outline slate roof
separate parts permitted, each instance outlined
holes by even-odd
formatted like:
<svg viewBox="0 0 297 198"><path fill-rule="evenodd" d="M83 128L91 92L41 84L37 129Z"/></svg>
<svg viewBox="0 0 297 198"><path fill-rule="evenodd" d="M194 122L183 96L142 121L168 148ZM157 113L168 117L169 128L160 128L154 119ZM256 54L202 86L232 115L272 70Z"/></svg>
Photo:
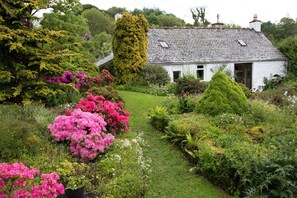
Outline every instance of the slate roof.
<svg viewBox="0 0 297 198"><path fill-rule="evenodd" d="M191 28L155 28L148 31L148 63L153 64L163 64L170 63L174 64L183 63L200 63L223 62L249 62L262 61L285 60L286 59L261 32L256 32L250 29L223 29L209 28L205 29ZM168 49L161 46L160 41L165 41L168 45ZM238 40L242 40L247 46L241 46Z"/></svg>
<svg viewBox="0 0 297 198"><path fill-rule="evenodd" d="M241 62L270 61L279 60L286 60L285 56L280 53L264 35L263 33L248 29L228 29L206 28L151 28L148 33L148 47L147 62L150 64L172 64L195 63L212 63L232 62L236 63ZM110 62L113 58L113 54L112 54L94 64L99 66ZM168 45L168 49L161 46L160 41L165 41ZM247 46L241 46L238 40L242 40Z"/></svg>

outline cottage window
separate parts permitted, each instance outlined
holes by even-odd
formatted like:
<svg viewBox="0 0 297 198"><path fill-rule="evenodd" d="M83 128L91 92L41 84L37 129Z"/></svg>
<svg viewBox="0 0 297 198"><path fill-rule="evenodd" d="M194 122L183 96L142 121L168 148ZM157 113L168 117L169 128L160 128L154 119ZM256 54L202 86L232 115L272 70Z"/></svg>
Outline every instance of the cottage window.
<svg viewBox="0 0 297 198"><path fill-rule="evenodd" d="M173 71L173 80L174 82L180 78L181 76L181 71Z"/></svg>
<svg viewBox="0 0 297 198"><path fill-rule="evenodd" d="M197 74L196 72L197 75L197 79L204 80L204 66L202 65L198 65L197 68Z"/></svg>
<svg viewBox="0 0 297 198"><path fill-rule="evenodd" d="M246 44L243 40L237 39L238 43L242 46L246 46Z"/></svg>

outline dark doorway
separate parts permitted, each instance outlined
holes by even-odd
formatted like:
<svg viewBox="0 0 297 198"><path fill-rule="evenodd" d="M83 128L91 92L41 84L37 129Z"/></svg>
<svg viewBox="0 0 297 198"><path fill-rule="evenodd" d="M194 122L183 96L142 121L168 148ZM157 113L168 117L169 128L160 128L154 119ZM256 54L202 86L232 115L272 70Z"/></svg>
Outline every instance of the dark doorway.
<svg viewBox="0 0 297 198"><path fill-rule="evenodd" d="M252 88L252 63L242 63L240 64L235 64L235 81L243 84L250 89Z"/></svg>

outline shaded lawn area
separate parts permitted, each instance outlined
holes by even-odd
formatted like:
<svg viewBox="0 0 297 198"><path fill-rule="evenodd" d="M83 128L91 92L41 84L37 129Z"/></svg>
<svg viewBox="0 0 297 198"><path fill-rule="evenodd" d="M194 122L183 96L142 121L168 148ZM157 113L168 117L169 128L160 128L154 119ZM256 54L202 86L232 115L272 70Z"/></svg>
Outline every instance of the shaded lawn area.
<svg viewBox="0 0 297 198"><path fill-rule="evenodd" d="M148 122L147 114L150 109L159 104L164 100L164 97L155 96L141 93L122 91L119 92L124 98L125 102L125 108L132 113L129 120L132 133L129 133L132 137L135 133L144 132L143 137L148 143L149 147L145 148L145 154L152 159L149 185L144 197L154 197L195 198L199 197L208 198L216 198L231 197L225 193L225 192L214 186L212 184L202 177L188 171L191 167L189 163L182 153L178 149L177 147L165 140L162 140L163 133L153 129Z"/></svg>

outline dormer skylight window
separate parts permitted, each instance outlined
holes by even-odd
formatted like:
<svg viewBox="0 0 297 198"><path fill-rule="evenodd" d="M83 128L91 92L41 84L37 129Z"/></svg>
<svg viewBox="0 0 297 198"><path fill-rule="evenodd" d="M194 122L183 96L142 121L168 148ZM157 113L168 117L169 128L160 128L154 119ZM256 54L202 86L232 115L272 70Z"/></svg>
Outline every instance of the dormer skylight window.
<svg viewBox="0 0 297 198"><path fill-rule="evenodd" d="M242 46L246 46L246 44L243 40L237 39L238 43Z"/></svg>
<svg viewBox="0 0 297 198"><path fill-rule="evenodd" d="M169 47L167 43L164 41L159 41L159 42L161 46L161 47L166 48L168 48Z"/></svg>

